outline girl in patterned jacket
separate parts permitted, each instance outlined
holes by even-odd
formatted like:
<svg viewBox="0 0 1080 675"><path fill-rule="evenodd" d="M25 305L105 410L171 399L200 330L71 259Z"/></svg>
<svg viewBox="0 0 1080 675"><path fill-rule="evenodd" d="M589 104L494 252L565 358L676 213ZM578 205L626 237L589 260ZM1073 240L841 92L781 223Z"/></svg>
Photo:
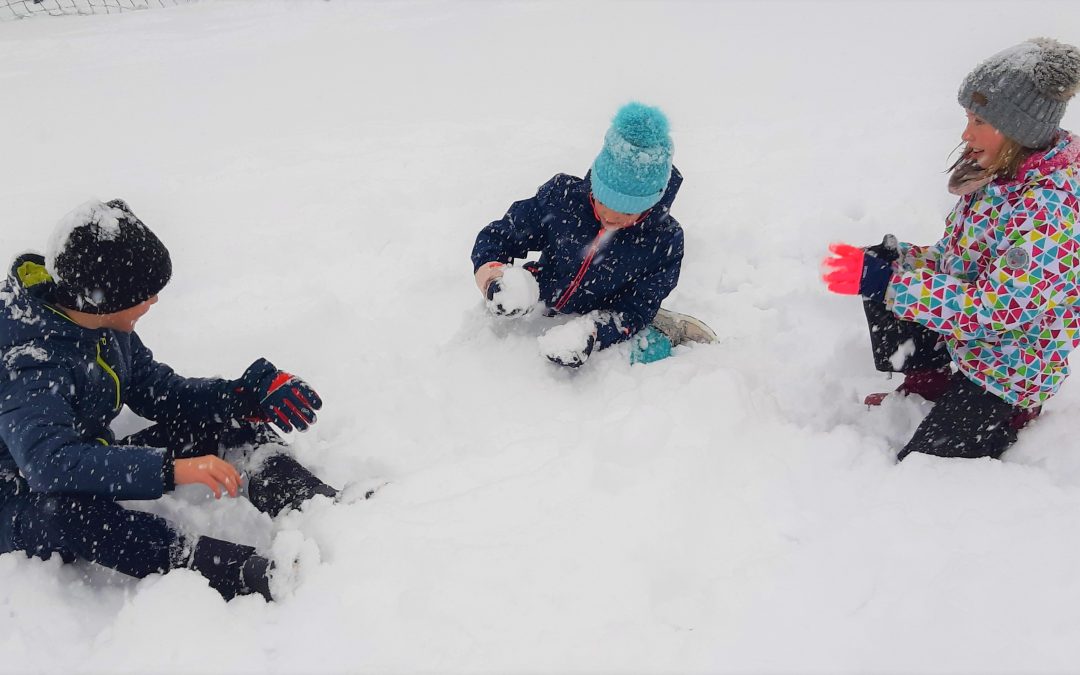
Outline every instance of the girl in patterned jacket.
<svg viewBox="0 0 1080 675"><path fill-rule="evenodd" d="M864 248L831 244L824 280L833 293L862 295L877 369L906 375L899 394L917 393L936 403L897 458L916 452L953 457L997 457L1016 440L1016 431L1040 413L1042 404L1055 394L1069 373L1067 357L1080 341L1080 301L1077 215L1080 211L1080 138L1058 128L1068 101L1080 87L1080 49L1041 37L1000 52L976 67L964 80L957 96L968 117L962 139L966 146L950 177L949 190L961 198L947 219L943 239L928 247L903 243L888 234L881 244ZM879 404L885 394L867 396L867 405Z"/></svg>

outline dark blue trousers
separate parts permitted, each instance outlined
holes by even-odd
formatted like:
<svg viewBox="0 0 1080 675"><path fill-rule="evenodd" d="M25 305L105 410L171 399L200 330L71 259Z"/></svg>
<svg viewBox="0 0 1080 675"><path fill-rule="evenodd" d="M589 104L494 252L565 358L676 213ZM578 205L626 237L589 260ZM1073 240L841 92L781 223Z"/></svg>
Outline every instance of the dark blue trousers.
<svg viewBox="0 0 1080 675"><path fill-rule="evenodd" d="M180 566L189 566L194 542L188 542L164 519L156 515L127 509L109 498L91 495L31 493L24 479L16 475L0 474L0 553L19 551L46 559L55 552L67 563L79 558L140 578ZM164 448L175 459L213 454L220 455L224 450L246 444L255 445L280 440L268 426L246 422L228 422L192 429L171 427L159 424L124 439L119 443ZM333 497L337 493L288 455L274 455L264 462L256 473L249 477L249 499L259 510L275 515L286 507L296 506L317 493ZM219 548L237 547L237 552L221 551L210 557L216 559L231 558L240 566L254 551L250 548L227 542L216 542ZM205 564L200 571L217 587ZM223 570L222 573L234 574L236 570Z"/></svg>
<svg viewBox="0 0 1080 675"><path fill-rule="evenodd" d="M1020 410L980 387L958 371L950 376L947 388L897 457L900 462L911 453L916 452L938 456L971 458L988 457L997 458L1018 439L1011 420ZM869 327L875 366L879 371L908 373L947 368L952 359L940 335L917 323L900 320L880 302L864 299L863 304ZM908 355L899 366L893 362L894 355L906 348Z"/></svg>
<svg viewBox="0 0 1080 675"><path fill-rule="evenodd" d="M0 553L19 551L45 559L56 552L66 563L81 558L141 578L153 573L162 572L175 567L185 546L180 536L163 518L152 514L126 509L111 499L92 495L64 495L32 493L21 476L0 478Z"/></svg>

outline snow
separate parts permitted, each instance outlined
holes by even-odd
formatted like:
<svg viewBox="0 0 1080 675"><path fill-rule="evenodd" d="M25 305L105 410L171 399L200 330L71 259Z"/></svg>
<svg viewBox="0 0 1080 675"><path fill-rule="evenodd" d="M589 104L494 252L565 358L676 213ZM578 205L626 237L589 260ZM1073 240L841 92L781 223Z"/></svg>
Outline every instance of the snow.
<svg viewBox="0 0 1080 675"><path fill-rule="evenodd" d="M94 199L85 202L63 216L55 226L49 237L45 249L46 269L55 280L61 280L56 263L57 259L66 248L73 230L88 224L97 225L90 231L100 240L112 240L120 235L120 224L119 219L123 217L123 212L98 200Z"/></svg>
<svg viewBox="0 0 1080 675"><path fill-rule="evenodd" d="M326 400L314 430L289 438L293 453L330 482L389 481L373 499L346 505L320 500L272 521L242 500L215 500L197 486L145 505L187 528L303 559L294 591L273 606L251 597L224 604L197 574L181 571L136 582L89 566L0 555L0 670L7 672L364 672L1057 673L1074 671L1080 654L1080 447L1075 440L1080 384L1071 380L1002 461L892 460L927 408L913 397L867 411L862 396L898 385L873 371L860 303L825 293L817 275L828 242L877 243L886 231L920 244L936 241L950 205L944 171L965 121L955 91L977 61L1029 37L1080 21L1077 3L618 3L333 2L200 3L113 16L46 18L0 23L0 78L5 126L0 232L3 251L41 250L58 218L92 194L123 198L171 250L175 276L138 329L157 357L190 376L236 376L259 355L307 379ZM657 105L668 115L684 185L672 209L687 233L683 274L666 307L698 316L719 332L719 345L680 347L675 358L632 367L619 349L597 353L579 370L558 368L536 354L536 338L551 321L491 319L470 276L469 252L477 230L559 171L580 175L591 165L615 110L630 99ZM1076 102L1063 126L1080 128ZM140 423L125 416L120 433Z"/></svg>
<svg viewBox="0 0 1080 675"><path fill-rule="evenodd" d="M597 312L591 312L547 329L538 339L539 353L545 357L558 359L565 363L581 359L586 348L590 337L595 337L597 324Z"/></svg>
<svg viewBox="0 0 1080 675"><path fill-rule="evenodd" d="M501 312L506 313L522 314L531 311L539 302L539 287L535 277L527 269L510 265L502 268L502 273L498 280L499 289L486 304L493 311L501 307Z"/></svg>
<svg viewBox="0 0 1080 675"><path fill-rule="evenodd" d="M48 361L49 355L45 350L30 344L27 344L14 347L6 351L3 355L2 360L4 364L9 366L22 357L27 357L42 362Z"/></svg>

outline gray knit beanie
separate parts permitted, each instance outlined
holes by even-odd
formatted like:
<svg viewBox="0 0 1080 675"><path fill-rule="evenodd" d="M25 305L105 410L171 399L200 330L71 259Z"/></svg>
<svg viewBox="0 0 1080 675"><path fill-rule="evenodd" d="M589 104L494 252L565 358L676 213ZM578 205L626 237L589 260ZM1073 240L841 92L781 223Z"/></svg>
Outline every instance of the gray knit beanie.
<svg viewBox="0 0 1080 675"><path fill-rule="evenodd" d="M1067 102L1080 89L1080 49L1048 38L1034 38L996 54L978 65L964 80L957 95L960 105L987 121L1006 136L1029 148L1043 148L1050 143L1064 114Z"/></svg>

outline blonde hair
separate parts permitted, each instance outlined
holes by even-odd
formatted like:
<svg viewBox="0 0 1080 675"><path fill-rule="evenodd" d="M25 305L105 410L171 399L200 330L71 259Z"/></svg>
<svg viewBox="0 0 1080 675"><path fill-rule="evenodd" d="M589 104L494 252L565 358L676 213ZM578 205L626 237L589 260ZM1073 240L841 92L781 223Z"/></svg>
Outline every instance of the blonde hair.
<svg viewBox="0 0 1080 675"><path fill-rule="evenodd" d="M1010 137L1003 134L1004 138L1003 144L989 166L985 168L985 174L996 177L1018 178L1017 174L1022 164L1034 153L1036 149L1024 147L1021 143ZM986 105L987 99L985 95L977 91L972 93L971 102L981 105ZM967 153L965 151L947 170L952 171L965 162Z"/></svg>
<svg viewBox="0 0 1080 675"><path fill-rule="evenodd" d="M1024 147L1018 141L1006 136L1005 140L998 153L986 170L988 174L996 176L1003 176L1007 178L1018 178L1017 174L1021 166L1036 150Z"/></svg>

